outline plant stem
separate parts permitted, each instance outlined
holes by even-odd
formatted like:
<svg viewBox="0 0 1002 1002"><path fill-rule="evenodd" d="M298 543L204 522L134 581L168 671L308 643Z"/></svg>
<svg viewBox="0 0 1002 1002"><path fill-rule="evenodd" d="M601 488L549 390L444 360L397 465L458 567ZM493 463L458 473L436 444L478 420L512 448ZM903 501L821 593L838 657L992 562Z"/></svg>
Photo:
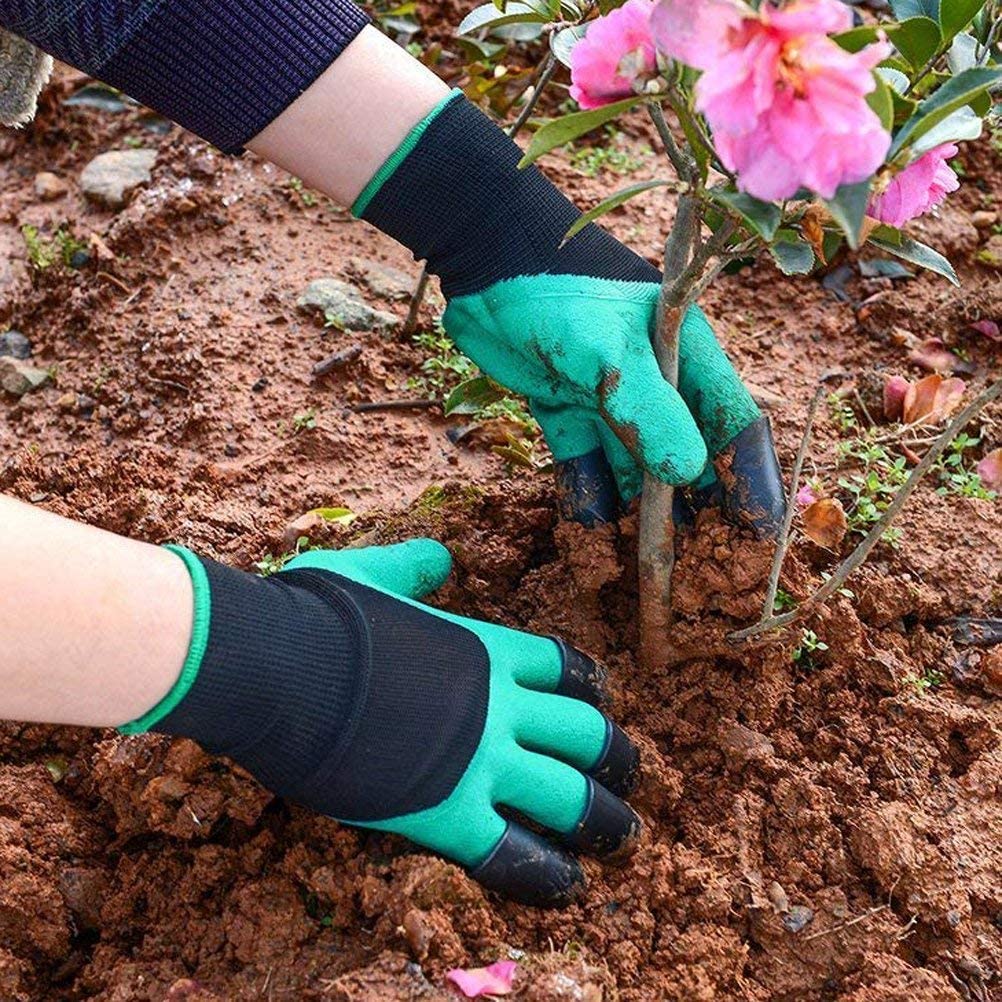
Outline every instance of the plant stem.
<svg viewBox="0 0 1002 1002"><path fill-rule="evenodd" d="M802 440L796 458L792 474L785 518L777 544L763 607L762 620L768 619L773 613L782 568L791 539L792 524L796 508L796 497L804 461L809 447L814 423L819 405L824 395L824 386L818 386L811 401Z"/></svg>
<svg viewBox="0 0 1002 1002"><path fill-rule="evenodd" d="M780 616L766 618L750 627L731 633L728 638L733 642L744 641L765 632L787 626L800 619L811 609L825 601L842 587L849 576L862 565L900 511L922 478L941 456L963 428L990 403L1002 394L1002 380L998 380L959 413L939 436L899 490L891 503L863 540L825 583L794 610Z"/></svg>
<svg viewBox="0 0 1002 1002"><path fill-rule="evenodd" d="M511 127L507 130L509 138L515 139L533 113L545 88L552 79L558 67L558 62L552 51L548 51L546 56L539 66L538 76L533 93ZM402 330L403 337L410 336L416 331L420 312L427 290L430 276L426 263L422 269L419 279L411 296L409 312Z"/></svg>
<svg viewBox="0 0 1002 1002"><path fill-rule="evenodd" d="M692 184L696 171L696 165L693 159L682 151L678 146L665 119L662 107L658 102L650 101L648 105L648 110L666 150L667 155L680 179L688 184Z"/></svg>
<svg viewBox="0 0 1002 1002"><path fill-rule="evenodd" d="M638 555L640 586L640 659L647 668L655 668L663 658L672 619L671 596L672 575L675 562L673 505L675 488L645 473L640 512ZM692 256L696 235L702 223L702 206L695 196L687 192L680 197L675 222L666 242L664 274L653 346L661 372L672 387L678 383L678 343L684 308L669 301Z"/></svg>

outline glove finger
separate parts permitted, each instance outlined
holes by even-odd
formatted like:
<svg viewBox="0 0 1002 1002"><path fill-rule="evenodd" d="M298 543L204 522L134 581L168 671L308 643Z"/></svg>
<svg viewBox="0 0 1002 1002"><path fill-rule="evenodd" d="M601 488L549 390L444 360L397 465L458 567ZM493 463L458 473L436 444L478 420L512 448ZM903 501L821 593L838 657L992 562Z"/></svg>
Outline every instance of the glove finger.
<svg viewBox="0 0 1002 1002"><path fill-rule="evenodd" d="M688 310L681 326L679 344L679 392L695 419L711 457L715 457L741 432L761 416L760 411L717 339L706 317L698 307L694 306Z"/></svg>
<svg viewBox="0 0 1002 1002"><path fill-rule="evenodd" d="M572 857L533 832L514 822L509 822L504 834L490 855L482 863L468 871L470 876L486 888L525 905L540 907L563 907L579 897L585 888L585 877L579 863Z"/></svg>
<svg viewBox="0 0 1002 1002"><path fill-rule="evenodd" d="M600 855L620 852L634 841L640 830L640 820L627 805L577 770L550 757L519 749L495 791L500 802L526 815L543 826L559 834L565 843L575 850Z"/></svg>
<svg viewBox="0 0 1002 1002"><path fill-rule="evenodd" d="M630 452L605 421L600 421L598 431L604 452L611 467L616 481L619 495L624 505L628 505L641 491L643 483L643 472Z"/></svg>
<svg viewBox="0 0 1002 1002"><path fill-rule="evenodd" d="M513 678L520 686L539 692L559 694L595 706L603 704L606 698L607 671L604 666L559 638L548 638L507 630L503 650L492 644L492 662L496 668L503 662Z"/></svg>
<svg viewBox="0 0 1002 1002"><path fill-rule="evenodd" d="M639 771L639 751L621 729L597 709L577 700L554 695L526 693L526 697L520 700L516 708L515 738L524 748L559 759L589 775L607 789L621 797L633 791Z"/></svg>
<svg viewBox="0 0 1002 1002"><path fill-rule="evenodd" d="M645 345L625 355L620 371L608 374L599 388L603 417L617 437L645 470L662 481L677 484L689 483L700 475L707 462L706 447L694 420L681 396L662 376L652 350Z"/></svg>
<svg viewBox="0 0 1002 1002"><path fill-rule="evenodd" d="M312 568L337 573L361 583L412 599L419 599L443 586L451 571L452 559L448 550L436 540L420 538L388 546L330 551L318 550L305 553L295 558L285 566L285 570Z"/></svg>

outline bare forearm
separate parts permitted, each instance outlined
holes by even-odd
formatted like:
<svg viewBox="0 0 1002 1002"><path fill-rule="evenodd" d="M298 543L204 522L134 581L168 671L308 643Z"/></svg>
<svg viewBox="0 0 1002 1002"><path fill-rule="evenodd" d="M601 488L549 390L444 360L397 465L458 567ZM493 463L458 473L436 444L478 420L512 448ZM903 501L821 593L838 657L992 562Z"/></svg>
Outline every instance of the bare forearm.
<svg viewBox="0 0 1002 1002"><path fill-rule="evenodd" d="M193 604L190 578L182 561L168 551L73 522L0 495L0 550L5 556L5 583L0 595L0 719L112 727L139 717L171 690L184 662L190 639Z"/></svg>

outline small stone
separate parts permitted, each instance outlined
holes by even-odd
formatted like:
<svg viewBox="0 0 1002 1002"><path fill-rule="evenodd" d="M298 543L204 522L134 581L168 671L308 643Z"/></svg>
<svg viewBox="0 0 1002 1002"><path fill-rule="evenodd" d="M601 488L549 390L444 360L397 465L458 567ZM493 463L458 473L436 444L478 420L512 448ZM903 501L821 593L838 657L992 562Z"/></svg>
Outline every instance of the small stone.
<svg viewBox="0 0 1002 1002"><path fill-rule="evenodd" d="M77 394L77 412L81 417L88 418L92 416L97 404L95 400L86 394Z"/></svg>
<svg viewBox="0 0 1002 1002"><path fill-rule="evenodd" d="M47 383L50 379L50 373L46 370L34 367L19 359L5 357L0 359L0 387L8 393L19 397L38 389Z"/></svg>
<svg viewBox="0 0 1002 1002"><path fill-rule="evenodd" d="M227 443L224 447L224 454L229 458L234 458L238 456L240 451L237 445L233 443Z"/></svg>
<svg viewBox="0 0 1002 1002"><path fill-rule="evenodd" d="M299 538L304 537L309 538L314 531L324 526L326 522L322 516L313 512L308 512L292 521L287 525L283 533L283 546L286 551L291 551L295 549Z"/></svg>
<svg viewBox="0 0 1002 1002"><path fill-rule="evenodd" d="M813 921L814 914L812 910L808 907L800 905L794 905L789 910L781 919L785 928L792 933L798 933L806 926Z"/></svg>
<svg viewBox="0 0 1002 1002"><path fill-rule="evenodd" d="M137 188L151 181L151 171L157 157L156 150L137 149L110 151L99 155L86 166L81 176L81 188L86 196L92 200L113 209L123 208Z"/></svg>
<svg viewBox="0 0 1002 1002"><path fill-rule="evenodd" d="M65 196L69 190L69 185L64 179L51 172L44 171L37 174L34 181L34 189L37 198L44 202L54 201Z"/></svg>
<svg viewBox="0 0 1002 1002"><path fill-rule="evenodd" d="M980 210L973 213L971 217L972 224L979 230L989 229L994 225L998 218L998 213L990 210Z"/></svg>
<svg viewBox="0 0 1002 1002"><path fill-rule="evenodd" d="M9 330L0 335L0 357L12 357L16 359L25 360L31 357L32 349L30 342L21 332L14 330Z"/></svg>
<svg viewBox="0 0 1002 1002"><path fill-rule="evenodd" d="M416 277L378 261L362 258L350 258L347 263L349 271L356 277L376 296L388 300L405 300L410 298L416 285Z"/></svg>
<svg viewBox="0 0 1002 1002"><path fill-rule="evenodd" d="M341 330L389 332L399 326L400 320L392 314L374 309L366 302L357 288L345 282L331 278L322 278L311 282L297 302L298 309L305 313L322 314L336 328Z"/></svg>
<svg viewBox="0 0 1002 1002"><path fill-rule="evenodd" d="M775 751L772 743L764 734L734 722L720 733L719 746L725 757L728 767L733 771L739 771L751 762L761 761L773 758Z"/></svg>
<svg viewBox="0 0 1002 1002"><path fill-rule="evenodd" d="M261 377L251 387L252 392L257 393L263 392L270 384L267 377Z"/></svg>
<svg viewBox="0 0 1002 1002"><path fill-rule="evenodd" d="M62 411L67 412L71 412L75 410L77 405L77 395L71 392L68 392L60 397L57 402L57 407Z"/></svg>

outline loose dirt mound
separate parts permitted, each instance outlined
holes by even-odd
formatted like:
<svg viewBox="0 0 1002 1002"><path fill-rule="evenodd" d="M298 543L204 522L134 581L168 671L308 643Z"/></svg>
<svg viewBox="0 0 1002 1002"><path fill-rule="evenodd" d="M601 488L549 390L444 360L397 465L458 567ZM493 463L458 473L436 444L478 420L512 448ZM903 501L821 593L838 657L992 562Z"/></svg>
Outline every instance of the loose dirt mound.
<svg viewBox="0 0 1002 1002"><path fill-rule="evenodd" d="M725 632L756 617L769 554L709 517L682 549L674 666L649 675L636 666L635 520L593 532L557 523L545 476L508 475L496 456L451 443L436 412L355 415L348 404L402 395L422 356L411 344L374 334L326 332L294 307L307 282L324 274L350 279L349 256L415 270L402 251L326 205L306 205L284 177L253 161L225 162L189 137L146 132L141 116L56 108L57 88L33 133L3 140L0 186L0 317L30 336L37 365L56 367L56 384L2 406L0 489L65 514L155 542L173 539L247 569L267 552L280 553L288 520L319 504L346 504L364 515L349 529L331 530L335 546L361 535L376 543L429 532L455 552L458 572L437 600L460 612L565 637L609 663L614 681L614 712L644 749L643 781L635 802L647 825L636 856L617 870L588 861L589 895L564 913L540 913L489 899L456 869L390 837L350 830L269 797L247 776L186 743L7 723L0 728L0 998L13 1000L448 999L444 970L513 956L521 962L517 998L532 1000L838 999L853 1002L914 1002L1001 997L1002 943L1002 662L999 654L955 645L946 618L1002 613L999 505L922 489L904 520L900 548L881 547L851 589L807 623L829 649L794 661L799 636L739 650L726 643ZM837 302L814 281L788 282L769 270L724 280L706 305L746 378L783 396L771 410L786 465L795 450L811 390L822 372L908 371L902 333L954 338L982 371L998 364L998 346L966 329L971 320L1002 315L999 285L976 258L982 235L967 220L999 187L998 161L987 143L969 156L964 190L929 242L954 241L966 288L957 292L934 278L850 280L850 303ZM118 216L87 207L74 183L89 158L132 137L161 150L151 188ZM86 268L31 273L18 228L25 223L101 237ZM671 210L655 199L612 216L615 230L655 258ZM805 543L794 551L783 588L801 598L818 584L834 557ZM311 381L310 366L351 341L364 348L353 368ZM840 428L825 414L811 459L828 480ZM553 172L586 203L615 180L586 178L561 160ZM35 199L31 181L44 168L70 179L70 195L52 204ZM640 148L652 138L639 121L627 139ZM983 424L998 446L999 408ZM313 410L316 427L292 428L297 416ZM409 504L430 482L448 485Z"/></svg>

